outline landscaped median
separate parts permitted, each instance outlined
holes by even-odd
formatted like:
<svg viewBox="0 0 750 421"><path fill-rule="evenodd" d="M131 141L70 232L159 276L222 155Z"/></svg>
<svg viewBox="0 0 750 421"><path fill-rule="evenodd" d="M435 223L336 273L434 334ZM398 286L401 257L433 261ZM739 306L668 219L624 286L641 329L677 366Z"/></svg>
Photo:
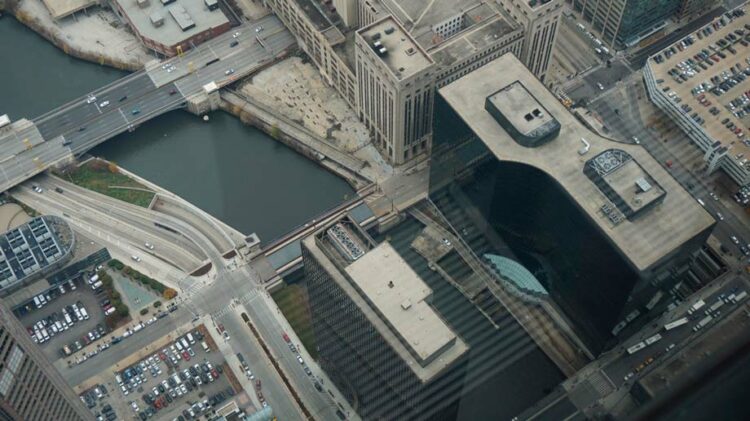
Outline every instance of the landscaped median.
<svg viewBox="0 0 750 421"><path fill-rule="evenodd" d="M155 193L138 182L121 173L115 163L99 159L91 159L78 166L72 166L55 173L59 177L77 185L113 198L144 207L148 207L152 200Z"/></svg>
<svg viewBox="0 0 750 421"><path fill-rule="evenodd" d="M112 277L104 270L99 270L97 274L104 290L111 304L114 308L114 312L106 317L105 322L110 330L114 330L121 325L130 321L130 312L128 306L123 303L121 295L115 288L114 286Z"/></svg>
<svg viewBox="0 0 750 421"><path fill-rule="evenodd" d="M113 270L119 271L124 276L135 282L137 282L145 287L154 291L167 300L174 299L177 295L177 291L164 285L158 281L145 275L130 267L124 264L120 261L116 259L112 259L106 264Z"/></svg>

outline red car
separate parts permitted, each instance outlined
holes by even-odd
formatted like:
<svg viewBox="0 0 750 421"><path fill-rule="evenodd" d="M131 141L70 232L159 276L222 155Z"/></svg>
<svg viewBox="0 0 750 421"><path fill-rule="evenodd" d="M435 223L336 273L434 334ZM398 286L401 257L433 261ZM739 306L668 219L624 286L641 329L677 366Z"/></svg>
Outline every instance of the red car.
<svg viewBox="0 0 750 421"><path fill-rule="evenodd" d="M188 352L183 350L182 355L185 361L190 361L190 356Z"/></svg>
<svg viewBox="0 0 750 421"><path fill-rule="evenodd" d="M219 375L217 370L215 368L210 371L212 372L210 372L214 379L218 379Z"/></svg>
<svg viewBox="0 0 750 421"><path fill-rule="evenodd" d="M285 341L285 342L289 343L290 341L290 340L289 336L285 333L284 332L282 336Z"/></svg>
<svg viewBox="0 0 750 421"><path fill-rule="evenodd" d="M162 361L166 361L167 357L165 353L163 352L159 352L159 357Z"/></svg>

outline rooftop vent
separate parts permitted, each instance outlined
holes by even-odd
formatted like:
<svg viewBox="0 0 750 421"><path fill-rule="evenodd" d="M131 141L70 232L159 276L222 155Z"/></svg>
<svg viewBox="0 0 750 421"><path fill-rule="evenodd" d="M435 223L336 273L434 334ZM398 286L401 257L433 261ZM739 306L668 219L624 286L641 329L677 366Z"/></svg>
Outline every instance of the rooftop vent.
<svg viewBox="0 0 750 421"><path fill-rule="evenodd" d="M392 27L390 27L384 30L385 34L389 35L390 34L391 34L396 30Z"/></svg>
<svg viewBox="0 0 750 421"><path fill-rule="evenodd" d="M380 39L381 38L381 34L378 32L377 32L371 36L371 40L374 41L376 41Z"/></svg>
<svg viewBox="0 0 750 421"><path fill-rule="evenodd" d="M416 52L415 48L411 47L409 47L409 48L405 50L406 55L409 56L414 55Z"/></svg>

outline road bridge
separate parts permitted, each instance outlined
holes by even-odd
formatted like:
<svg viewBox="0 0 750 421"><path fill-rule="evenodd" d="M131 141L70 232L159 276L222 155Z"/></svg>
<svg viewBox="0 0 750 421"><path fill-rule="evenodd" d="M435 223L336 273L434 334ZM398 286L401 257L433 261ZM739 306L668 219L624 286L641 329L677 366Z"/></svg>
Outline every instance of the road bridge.
<svg viewBox="0 0 750 421"><path fill-rule="evenodd" d="M131 131L147 121L167 112L185 107L189 98L203 92L204 86L212 82L221 88L265 67L288 53L296 44L294 38L275 16L269 16L255 22L245 23L179 56L163 61L152 61L143 69L76 99L30 121L20 120L4 127L0 131L0 191L4 191L60 162L64 162L82 154L101 143L126 131Z"/></svg>

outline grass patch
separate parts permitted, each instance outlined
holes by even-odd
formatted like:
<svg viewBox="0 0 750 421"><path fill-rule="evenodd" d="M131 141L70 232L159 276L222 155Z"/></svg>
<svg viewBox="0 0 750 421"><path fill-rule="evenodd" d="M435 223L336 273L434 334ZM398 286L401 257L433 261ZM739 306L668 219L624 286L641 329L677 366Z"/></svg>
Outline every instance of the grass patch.
<svg viewBox="0 0 750 421"><path fill-rule="evenodd" d="M75 184L88 189L111 197L120 200L143 207L147 207L150 203L154 195L154 193L138 182L120 173L116 164L97 159L93 159L77 167L71 167L65 170L64 173L57 173L58 176Z"/></svg>
<svg viewBox="0 0 750 421"><path fill-rule="evenodd" d="M308 303L307 293L304 287L298 284L288 284L271 294L273 298L292 327L313 359L317 360L318 356L316 345Z"/></svg>

